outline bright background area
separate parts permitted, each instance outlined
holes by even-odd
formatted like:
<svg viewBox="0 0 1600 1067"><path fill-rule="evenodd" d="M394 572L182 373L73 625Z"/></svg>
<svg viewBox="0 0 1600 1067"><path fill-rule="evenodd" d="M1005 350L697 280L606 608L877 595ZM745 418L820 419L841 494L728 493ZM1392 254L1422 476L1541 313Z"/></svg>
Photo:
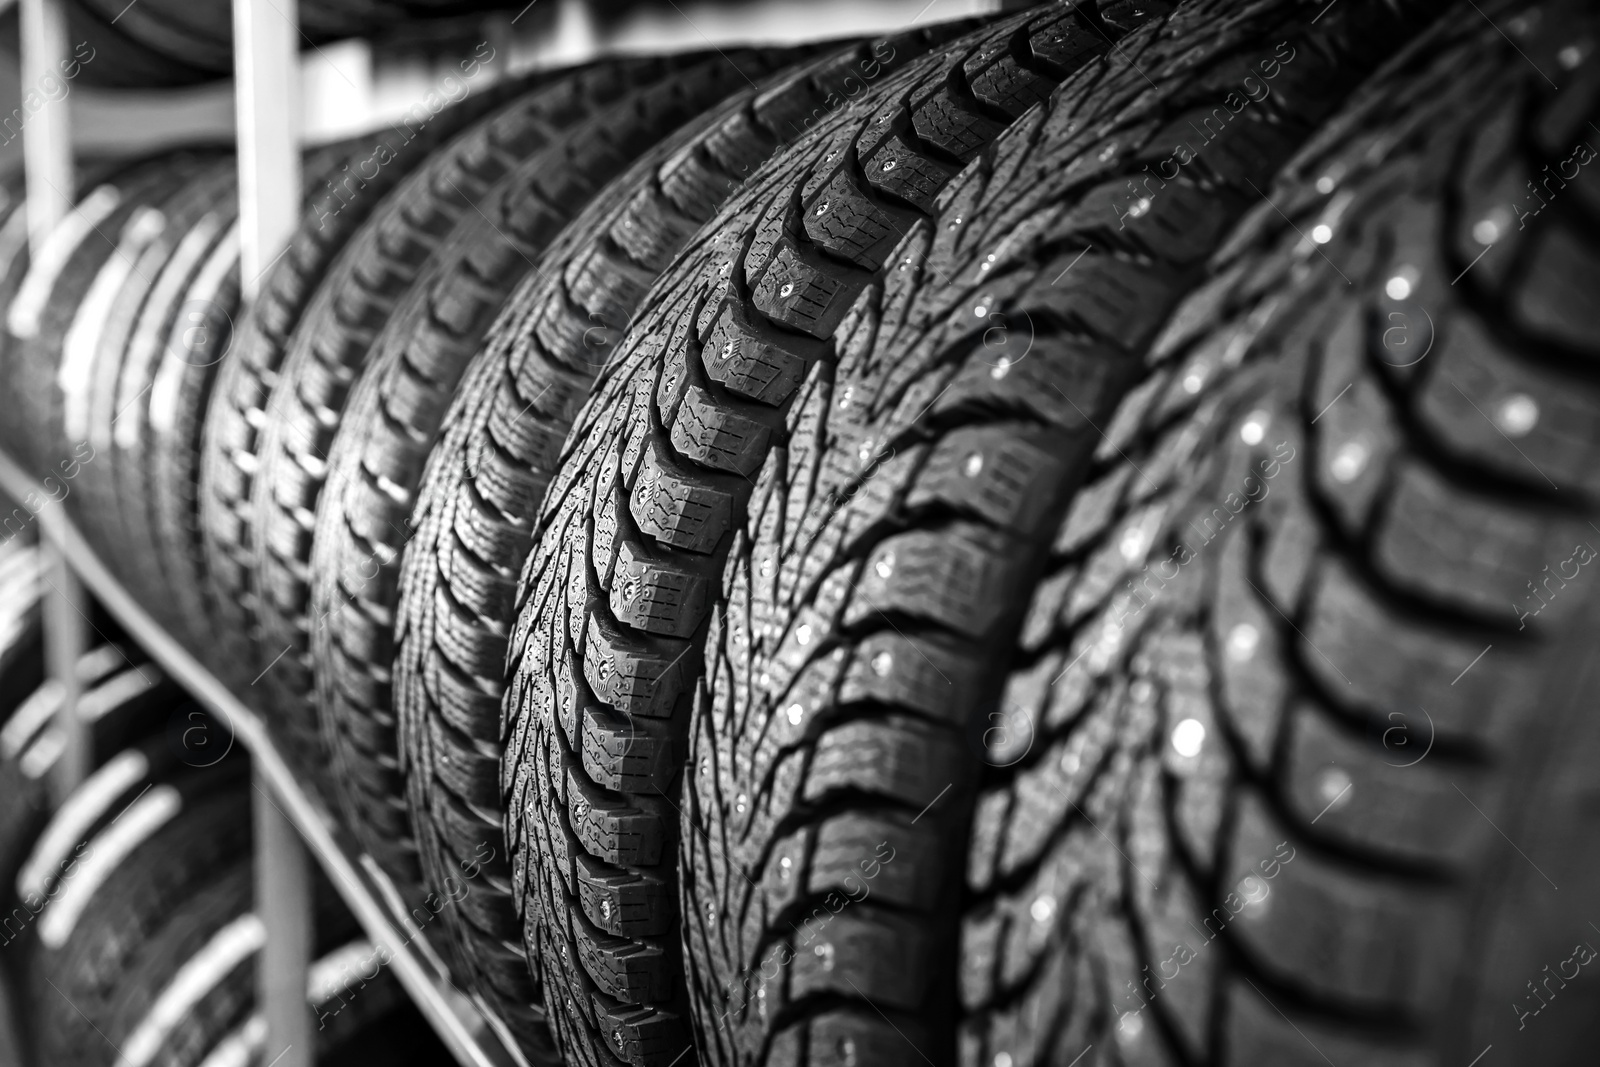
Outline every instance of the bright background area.
<svg viewBox="0 0 1600 1067"><path fill-rule="evenodd" d="M601 16L586 0L535 0L525 8L483 17L442 20L417 28L403 28L378 40L351 40L314 47L302 53L302 128L306 144L325 143L369 131L399 120L409 108L440 88L485 42L494 49L494 58L470 84L474 92L493 80L535 69L571 65L605 54L688 51L741 44L799 42L897 32L918 25L997 11L1004 0L659 0L643 3L620 15ZM232 81L224 80L191 88L142 91L96 89L71 82L66 102L71 109L73 142L79 153L121 154L150 151L169 143L233 139ZM0 53L0 117L11 113L21 102L17 56ZM0 168L21 164L21 137L0 146Z"/></svg>

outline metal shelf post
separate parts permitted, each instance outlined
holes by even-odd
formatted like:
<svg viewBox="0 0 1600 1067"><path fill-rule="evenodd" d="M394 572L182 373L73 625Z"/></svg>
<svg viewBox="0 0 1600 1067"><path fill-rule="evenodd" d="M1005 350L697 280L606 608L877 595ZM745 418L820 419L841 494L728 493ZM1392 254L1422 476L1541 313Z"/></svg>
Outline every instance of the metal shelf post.
<svg viewBox="0 0 1600 1067"><path fill-rule="evenodd" d="M240 208L241 278L244 300L254 300L263 274L292 238L298 220L301 195L298 135L298 11L294 1L233 0L235 91ZM309 859L294 826L272 794L271 783L260 753L253 750L256 909L267 935L257 961L257 990L267 1028L267 1058L281 1067L312 1067L315 1057L310 1011L305 1000L313 938Z"/></svg>
<svg viewBox="0 0 1600 1067"><path fill-rule="evenodd" d="M61 685L63 697L57 717L67 744L50 782L58 803L90 772L88 736L77 715L80 691L74 666L88 645L87 599L78 580L47 531L41 533L42 572L48 584L43 597L43 621L47 673ZM26 205L30 250L37 253L48 234L72 210L74 195L70 110L65 100L47 101L23 127L24 172L28 191ZM25 100L52 76L58 76L69 53L64 0L22 0L19 8L21 99Z"/></svg>
<svg viewBox="0 0 1600 1067"><path fill-rule="evenodd" d="M24 168L27 190L28 229L31 249L37 252L42 241L71 210L74 202L74 179L71 140L70 109L65 99L46 102L23 126ZM21 40L20 56L21 96L25 102L30 91L40 91L46 77L60 77L63 62L69 58L65 0L21 0L19 13Z"/></svg>

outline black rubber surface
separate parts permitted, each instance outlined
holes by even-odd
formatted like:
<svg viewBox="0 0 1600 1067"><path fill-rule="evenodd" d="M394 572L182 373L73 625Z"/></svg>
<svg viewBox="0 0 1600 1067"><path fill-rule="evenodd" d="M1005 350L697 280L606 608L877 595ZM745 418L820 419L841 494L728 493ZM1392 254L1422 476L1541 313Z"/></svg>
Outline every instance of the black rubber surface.
<svg viewBox="0 0 1600 1067"><path fill-rule="evenodd" d="M20 165L0 175L0 265L0 306L8 307L28 268L27 216L25 209L25 184ZM14 395L14 346L8 330L0 322L0 395ZM10 418L0 421L0 445L16 458L25 456L25 439L18 424ZM0 536L10 537L20 532L20 522L7 527L0 518ZM12 501L6 511L6 518L22 501Z"/></svg>
<svg viewBox="0 0 1600 1067"><path fill-rule="evenodd" d="M0 817L0 902L9 907L15 902L15 878L52 811L48 777L64 747L61 734L51 723L61 701L61 686L43 679L42 650L36 618L32 637L37 663L6 666L0 674L0 685L11 691L15 683L27 682L28 695L6 710L0 722ZM96 697L95 691L128 671L140 671L153 682L161 673L151 664L132 665L120 646L103 645L83 655L76 672L85 699L92 706L120 693L131 703L150 699L151 691L138 692L131 678L116 681L113 688ZM97 762L135 737L147 723L136 706L124 717L115 708L98 718L91 732ZM9 942L17 932L6 928L1 935Z"/></svg>
<svg viewBox="0 0 1600 1067"><path fill-rule="evenodd" d="M684 476L636 472L663 455L650 439L706 393L707 372L776 408L797 383L801 366L820 346L796 340L791 354L781 331L760 326L736 308L680 298L686 280L705 270L715 284L732 285L729 252L743 241L739 208L759 198L787 201L777 190L814 159L836 170L844 154L820 132L869 117L888 93L908 90L917 74L943 81L992 35L994 43L971 73L1002 115L1019 114L1079 65L1106 48L1117 27L1058 13L1029 28L1025 18L949 46L943 54L873 88L843 112L825 113L801 144L781 154L705 230L710 239L687 253L654 290L568 441L519 590L523 606L511 649L518 674L507 699L513 733L504 768L513 849L529 884L522 902L530 946L566 979L563 1019L599 1059L667 1063L686 1050L688 996L681 979L674 880L677 775L690 707L688 681L697 669L690 640L701 627L724 527L675 539L658 523L647 493L661 484L660 511L687 508L684 528L711 512L708 528L729 520L714 513L734 479L754 472L776 419L744 417L720 443L751 448L756 465L710 461L735 477L709 476L704 500ZM941 92L929 112L973 152L1004 125L957 98ZM856 234L841 225L839 248L860 263L884 256L911 215L868 207L875 232ZM660 359L686 342L699 315L702 334L716 317L723 336L705 342L706 368ZM812 206L817 217L845 218L860 212L864 197L840 189ZM932 158L926 165L906 163L904 173L947 175L957 169ZM794 230L775 218L761 226L768 247ZM663 414L630 404L635 394L646 404L660 374ZM863 272L843 266L839 272L853 284ZM628 507L629 481L644 507ZM972 100L962 72L961 96ZM887 137L887 119L874 128Z"/></svg>
<svg viewBox="0 0 1600 1067"><path fill-rule="evenodd" d="M171 628L184 621L155 566L155 547L148 523L128 520L129 501L137 501L140 512L149 494L143 461L143 425L148 408L153 347L144 333L147 308L162 301L175 256L182 265L185 239L219 199L230 196L237 166L231 157L219 156L164 191L162 199L136 209L115 234L117 250L104 260L73 314L63 340L60 362L71 388L65 391L58 440L71 443L78 468L67 506L103 559L164 624Z"/></svg>
<svg viewBox="0 0 1600 1067"><path fill-rule="evenodd" d="M508 830L533 883L528 906L550 960L569 944L575 1003L590 1002L612 1036L669 1059L683 1048L651 1033L660 1016L611 1006L668 1001L674 982L673 943L613 934L563 901L575 888L601 900L595 870L634 884L677 867L700 1055L722 1063L865 1055L877 1062L957 1061L957 922L962 857L984 747L981 730L1053 524L1086 471L1101 421L1141 374L1139 354L1166 313L1205 276L1203 260L1292 152L1380 58L1418 26L1366 3L1335 6L1314 27L1295 4L1190 5L1113 43L1108 27L1056 8L1014 17L876 91L776 160L724 209L713 240L680 261L647 299L627 343L572 431L519 590L519 673L506 773L517 791ZM1139 206L1125 190L1200 128L1211 131L1183 177ZM692 776L680 812L671 794L684 743ZM1106 20L1139 17L1108 5Z"/></svg>
<svg viewBox="0 0 1600 1067"><path fill-rule="evenodd" d="M675 81L709 61L697 55L665 59L610 59L550 78L468 129L402 183L346 246L300 317L265 412L250 500L256 526L252 565L264 669L256 687L265 690L287 737L309 762L323 760L326 749L308 704L313 687L309 647L318 627L344 624L354 631L361 617L314 618L309 614L311 540L322 490L328 479L328 455L348 394L391 315L405 296L435 280L430 266L437 255L461 256L448 242L457 225L481 218L485 209L503 212L496 226L519 240L484 246L444 308L444 326L459 325L499 300L473 292L472 274L481 279L524 267L620 164L590 119L615 107L642 107L651 97L666 97ZM340 764L328 784L364 845L397 882L402 899L412 906L425 896L391 747L386 763Z"/></svg>
<svg viewBox="0 0 1600 1067"><path fill-rule="evenodd" d="M450 926L470 959L496 962L481 980L496 983L526 970L500 829L503 813L499 784L499 696L511 582L527 546L524 538L460 534L452 519L467 507L481 507L485 525L526 525L549 474L553 450L593 374L650 281L744 175L835 99L917 54L947 30L934 30L867 45L839 48L740 93L737 73L716 61L703 76L713 99L730 98L641 157L572 222L512 298L469 368L444 419L445 435L432 450L414 518L404 530L369 520L358 527L327 498L320 515L313 570L319 575L313 606L348 598L341 615L357 610L373 619L362 627L329 627L326 654L318 644L319 680L328 665L338 674L364 662L347 636L369 628L385 636L392 617L404 642L392 685L355 690L393 696L403 736L402 758L411 815L431 889L496 841L490 874ZM392 419L407 377L392 370L366 377L352 402ZM353 575L339 560L371 557L374 545L356 529L375 535L406 561ZM446 404L411 423L414 441L434 443ZM390 482L414 492L421 462L384 473ZM757 77L772 62L739 56L740 70ZM384 682L394 650L386 642L377 649ZM355 434L366 450L394 435ZM356 473L373 481L374 467L366 461ZM344 493L358 502L378 495ZM410 542L392 536L414 528Z"/></svg>
<svg viewBox="0 0 1600 1067"><path fill-rule="evenodd" d="M290 336L341 250L389 193L441 146L475 120L541 81L543 74L470 92L464 99L433 114L420 108L394 128L358 140L334 180L325 179L308 197L309 206L287 249L259 281L259 295L236 326L228 355L219 366L204 420L200 466L199 504L210 613L218 622L212 667L248 698L262 697L250 684L267 664L255 642L257 593L250 584L255 521L250 502L267 399L278 380Z"/></svg>
<svg viewBox="0 0 1600 1067"><path fill-rule="evenodd" d="M249 1030L252 1017L260 1018L255 993L258 959L248 935L238 939L249 951L236 951L232 967L212 966L208 984L196 983L183 989L190 1004L169 1026L149 1025L159 1019L152 1014L161 998L179 991L175 980L186 965L197 964L191 975L205 970L206 949L227 944L230 934L247 928L255 889L252 866L247 860L213 876L190 895L139 950L119 979L102 1028L108 1041L116 1043L126 1053L155 1048L150 1063L170 1067L196 1067L230 1035ZM378 968L380 957L366 942L356 942L358 954L343 977L348 986L358 986L363 997L343 988L349 999L341 1003L339 993L313 1008L321 1025L313 1029L320 1062L343 1062L326 1059L336 1044L351 1042L368 1023L394 1010L404 996L391 972ZM314 892L312 977L323 955L349 946L360 929L328 882L319 879ZM86 1067L116 1067L118 1054L102 1042L81 1063ZM354 971L364 967L374 972L364 983ZM138 1031L160 1036L155 1043Z"/></svg>
<svg viewBox="0 0 1600 1067"><path fill-rule="evenodd" d="M29 1013L36 1059L46 1063L100 1062L104 1042L91 1025L108 1023L123 975L145 951L155 933L219 872L250 855L250 792L240 784L241 760L188 775L169 785L152 776L127 788L85 839L76 846L48 885L55 893L26 906L32 917L27 931ZM92 886L81 883L84 866L93 862L96 852L108 853L120 819L141 820L146 811L167 811L174 802L179 806L120 859L108 880ZM47 943L43 929L70 894L89 895L61 943Z"/></svg>
<svg viewBox="0 0 1600 1067"><path fill-rule="evenodd" d="M153 546L157 573L169 591L173 613L184 622L180 631L191 648L203 653L218 647L200 531L198 484L203 420L221 364L231 348L233 320L240 312L240 254L236 196L229 196L201 219L186 238L184 252L198 255L175 260L163 275L163 299L149 301L140 325L140 344L154 350L147 406L139 409L145 493L136 497L124 490L121 504L126 523L146 523ZM307 178L321 177L314 169Z"/></svg>
<svg viewBox="0 0 1600 1067"><path fill-rule="evenodd" d="M1126 1063L1241 1064L1584 1063L1594 1040L1596 993L1550 979L1593 934L1584 904L1596 893L1595 810L1582 800L1600 745L1592 698L1596 601L1588 572L1600 486L1591 460L1600 441L1599 333L1600 181L1578 165L1600 119L1600 73L1592 6L1455 5L1295 158L1209 265L1211 280L1177 310L1145 356L1154 373L1110 419L1087 486L1059 526L1004 683L1003 723L1032 742L984 780L968 855L962 954L966 1062L1032 1064L1113 1046Z"/></svg>
<svg viewBox="0 0 1600 1067"><path fill-rule="evenodd" d="M540 257L547 242L569 224L591 195L676 128L792 58L791 52L772 50L708 56L689 64L624 75L593 104L566 106L560 123L551 123L541 145L493 180L436 246L367 346L326 456L326 489L318 500L309 561L312 662L324 738L332 751L346 811L371 850L394 848L396 815L405 816L391 685L400 556L412 533L412 511L424 464L460 382L506 299L523 278L558 278L570 269L565 258ZM476 775L480 787L454 793L432 836L423 888L441 897L470 870L488 872L473 879L468 896L443 913L468 981L539 1054L553 1056L543 1019L543 999L530 981L509 901L509 873L497 814L498 753L469 748L441 753L438 767L452 783ZM645 282L622 267L611 275L596 261L596 286ZM398 837L415 838L415 821L405 820Z"/></svg>
<svg viewBox="0 0 1600 1067"><path fill-rule="evenodd" d="M114 177L90 187L67 218L48 236L43 254L30 267L6 309L8 379L16 407L6 420L14 424L23 459L38 474L51 473L91 455L86 442L65 440L63 418L66 401L60 379L62 347L80 304L107 261L117 253L120 245L137 237L139 219L168 199L172 191L216 158L214 153L179 151L131 166ZM132 219L135 223L132 233L122 233ZM75 388L83 379L73 378Z"/></svg>

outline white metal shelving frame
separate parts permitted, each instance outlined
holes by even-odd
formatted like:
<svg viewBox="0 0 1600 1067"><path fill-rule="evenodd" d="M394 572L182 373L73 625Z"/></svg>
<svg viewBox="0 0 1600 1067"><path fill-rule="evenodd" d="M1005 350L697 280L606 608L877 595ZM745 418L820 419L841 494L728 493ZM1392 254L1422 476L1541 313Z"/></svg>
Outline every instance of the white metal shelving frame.
<svg viewBox="0 0 1600 1067"><path fill-rule="evenodd" d="M62 685L64 697L57 715L69 741L51 786L59 800L90 772L87 734L78 719L75 663L89 645L91 594L167 673L231 729L252 759L256 912L268 932L257 962L258 1001L267 1024L266 1059L278 1067L312 1067L315 1052L312 1014L305 997L312 939L310 858L321 866L393 973L463 1067L527 1067L504 1027L482 1004L454 987L426 935L409 917L391 883L331 817L326 804L301 782L275 745L263 721L144 610L99 559L62 509L47 507L37 515L47 584L42 600L47 674ZM243 296L249 301L261 276L287 245L300 219L301 202L297 90L300 37L294 0L233 0ZM23 129L29 242L34 249L74 206L70 111L65 106L42 108ZM63 0L20 0L22 85L36 84L70 54ZM17 500L48 497L17 462L0 452L0 491Z"/></svg>

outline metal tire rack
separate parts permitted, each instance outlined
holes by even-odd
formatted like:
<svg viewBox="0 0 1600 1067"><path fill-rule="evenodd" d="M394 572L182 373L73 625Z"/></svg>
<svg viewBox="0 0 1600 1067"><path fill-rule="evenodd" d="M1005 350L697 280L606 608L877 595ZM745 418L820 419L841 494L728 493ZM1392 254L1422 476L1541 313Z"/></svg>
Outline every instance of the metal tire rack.
<svg viewBox="0 0 1600 1067"><path fill-rule="evenodd" d="M73 666L88 646L92 627L87 610L91 594L176 682L226 725L249 753L252 765L256 911L267 932L257 963L257 996L268 1028L267 1059L276 1067L312 1067L314 1057L312 1017L305 996L311 948L311 858L320 865L401 984L462 1066L489 1067L526 1063L496 1018L455 987L424 933L405 915L398 895L370 857L361 856L320 799L305 788L270 738L264 722L155 621L109 571L60 508L38 514L44 564L43 623L47 675L61 684L64 696L58 715L68 743L52 786L59 801L88 774L89 745L75 708L80 694ZM300 217L301 183L298 129L298 14L293 0L232 0L243 296L248 303L264 271L286 247ZM43 108L24 129L29 241L34 251L74 204L69 108ZM34 83L70 54L63 0L20 0L22 80ZM0 492L17 499L42 490L20 465L0 452Z"/></svg>

